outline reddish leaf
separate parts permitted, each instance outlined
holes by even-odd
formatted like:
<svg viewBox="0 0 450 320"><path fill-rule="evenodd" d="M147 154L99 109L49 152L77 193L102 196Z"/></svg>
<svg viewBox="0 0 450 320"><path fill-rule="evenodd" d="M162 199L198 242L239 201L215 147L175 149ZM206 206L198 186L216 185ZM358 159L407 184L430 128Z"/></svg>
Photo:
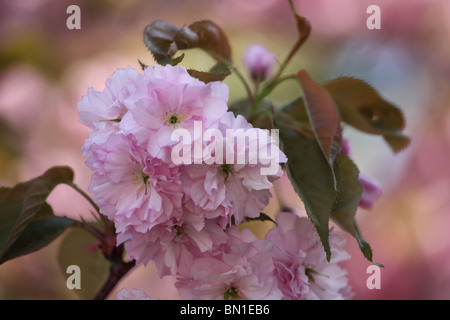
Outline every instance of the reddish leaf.
<svg viewBox="0 0 450 320"><path fill-rule="evenodd" d="M198 36L198 42L196 46L205 50L215 53L223 58L228 61L232 60L231 48L229 42L225 33L218 25L213 22L209 20L204 20L192 24L188 27Z"/></svg>
<svg viewBox="0 0 450 320"><path fill-rule="evenodd" d="M311 32L311 26L309 22L305 17L301 16L298 14L292 1L289 1L291 6L291 9L293 13L296 20L297 25L297 29L299 33L299 36L296 42L290 51L283 64L280 70L283 70L284 68L287 64L301 47L307 39L308 39Z"/></svg>
<svg viewBox="0 0 450 320"><path fill-rule="evenodd" d="M342 144L342 130L341 130L339 113L333 99L327 90L313 80L306 71L302 70L297 75L303 90L307 113L314 131L317 140L326 158L331 166L335 157L339 152Z"/></svg>
<svg viewBox="0 0 450 320"><path fill-rule="evenodd" d="M298 51L304 42L309 38L311 31L311 26L309 22L306 18L295 13L296 22L297 24L297 28L299 33L299 37L296 44L294 48L295 51Z"/></svg>

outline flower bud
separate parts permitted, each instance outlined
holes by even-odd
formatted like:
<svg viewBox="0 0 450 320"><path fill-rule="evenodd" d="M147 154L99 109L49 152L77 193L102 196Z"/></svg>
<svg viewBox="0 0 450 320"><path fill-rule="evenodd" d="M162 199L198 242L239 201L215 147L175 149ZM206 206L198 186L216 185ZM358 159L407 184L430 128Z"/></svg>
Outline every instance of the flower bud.
<svg viewBox="0 0 450 320"><path fill-rule="evenodd" d="M382 191L381 187L377 181L364 175L360 174L358 179L362 187L362 193L361 198L359 203L359 207L366 209L371 209L375 201L380 197L381 197ZM346 155L344 156L350 157L351 151L351 145L349 140L344 139L342 143L341 154Z"/></svg>
<svg viewBox="0 0 450 320"><path fill-rule="evenodd" d="M366 176L360 174L359 177L359 181L363 189L361 198L359 204L360 207L366 209L371 209L375 201L381 196L382 192L382 191L381 187L377 181Z"/></svg>
<svg viewBox="0 0 450 320"><path fill-rule="evenodd" d="M255 82L260 82L266 80L272 73L273 68L276 62L276 58L274 54L270 52L267 48L261 45L257 44L253 44L248 47L244 54L243 59L244 65L250 75Z"/></svg>
<svg viewBox="0 0 450 320"><path fill-rule="evenodd" d="M344 139L342 143L341 154L346 155L344 156L350 157L351 151L351 146L349 140L345 139Z"/></svg>

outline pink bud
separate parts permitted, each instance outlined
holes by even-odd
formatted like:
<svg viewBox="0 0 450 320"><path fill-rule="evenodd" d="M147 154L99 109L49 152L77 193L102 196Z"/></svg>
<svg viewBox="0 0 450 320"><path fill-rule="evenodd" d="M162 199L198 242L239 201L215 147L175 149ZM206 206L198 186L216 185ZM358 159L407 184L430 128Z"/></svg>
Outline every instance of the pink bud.
<svg viewBox="0 0 450 320"><path fill-rule="evenodd" d="M361 198L359 204L360 207L366 209L371 209L374 203L377 199L381 197L382 193L382 191L381 187L377 181L366 176L360 174L359 177L359 181L363 189Z"/></svg>
<svg viewBox="0 0 450 320"><path fill-rule="evenodd" d="M272 73L273 68L276 62L276 56L265 47L261 45L257 44L253 44L248 47L244 54L243 59L244 65L254 81L258 82L266 80Z"/></svg>
<svg viewBox="0 0 450 320"><path fill-rule="evenodd" d="M341 154L346 155L344 156L350 157L351 151L351 145L349 141L350 140L344 139L342 143Z"/></svg>

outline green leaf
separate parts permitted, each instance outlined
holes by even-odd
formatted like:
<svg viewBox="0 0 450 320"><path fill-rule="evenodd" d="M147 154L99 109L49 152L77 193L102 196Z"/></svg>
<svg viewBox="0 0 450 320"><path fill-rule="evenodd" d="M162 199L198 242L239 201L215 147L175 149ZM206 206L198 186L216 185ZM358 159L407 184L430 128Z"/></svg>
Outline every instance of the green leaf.
<svg viewBox="0 0 450 320"><path fill-rule="evenodd" d="M61 244L58 256L59 265L64 275L66 275L67 268L71 265L77 265L81 271L81 289L74 289L80 298L90 300L94 298L107 279L109 272L109 268L110 264L103 255L101 250L89 250L88 247L97 242L97 239L82 229L78 228L73 228L64 238Z"/></svg>
<svg viewBox="0 0 450 320"><path fill-rule="evenodd" d="M222 63L218 63L208 72L199 71L191 69L187 70L190 75L206 83L217 81L223 81L227 76L231 74L230 70L229 69L226 65Z"/></svg>
<svg viewBox="0 0 450 320"><path fill-rule="evenodd" d="M327 81L323 85L331 94L339 109L343 121L357 129L370 134L381 135L389 145L394 152L399 152L409 145L410 139L402 134L405 124L405 120L402 111L391 103L382 98L374 88L365 82L356 78L346 77L339 78Z"/></svg>
<svg viewBox="0 0 450 320"><path fill-rule="evenodd" d="M247 118L250 112L251 105L252 105L250 101L247 99L240 99L230 104L228 108L229 111L233 112L233 113L235 117L239 115L241 115Z"/></svg>
<svg viewBox="0 0 450 320"><path fill-rule="evenodd" d="M273 114L274 114L273 110L259 110L249 121L253 126L254 127L267 130L270 130L274 128L273 119Z"/></svg>
<svg viewBox="0 0 450 320"><path fill-rule="evenodd" d="M316 140L303 134L291 126L289 122L291 117L281 112L276 114L275 119L275 127L279 129L280 139L283 149L288 159L286 166L288 175L293 187L304 203L307 214L315 226L329 260L331 253L328 239L329 235L329 230L328 226L330 215L336 196L334 177L333 173L327 160L323 155L321 148Z"/></svg>
<svg viewBox="0 0 450 320"><path fill-rule="evenodd" d="M70 220L62 217L51 217L47 218L39 219L31 221L13 244L7 250L0 259L0 264L12 259L34 252L44 247L49 244L65 231L70 226L74 223ZM48 208L52 209L48 205L41 208Z"/></svg>
<svg viewBox="0 0 450 320"><path fill-rule="evenodd" d="M140 60L138 58L138 62L142 70L145 70L148 66L148 65L144 63Z"/></svg>
<svg viewBox="0 0 450 320"><path fill-rule="evenodd" d="M309 118L306 109L303 97L300 97L286 105L282 108L282 112L287 115L289 115L292 119L297 121L300 123L309 123Z"/></svg>
<svg viewBox="0 0 450 320"><path fill-rule="evenodd" d="M335 172L338 187L336 199L332 209L331 216L332 220L336 222L341 228L355 237L362 252L365 258L372 262L373 262L372 255L373 257L372 251L370 246L363 238L356 223L355 216L362 193L362 188L359 182L359 171L357 167L349 157L339 154L336 158L334 164L334 174Z"/></svg>
<svg viewBox="0 0 450 320"><path fill-rule="evenodd" d="M275 107L272 101L266 100L261 101L259 108L257 112L250 116L250 112L252 104L248 99L241 99L229 105L229 111L233 112L235 116L241 115L244 117L255 127L269 130L274 128L273 119L275 111Z"/></svg>
<svg viewBox="0 0 450 320"><path fill-rule="evenodd" d="M192 69L188 69L188 73L193 77L198 79L206 83L217 81L220 81L224 80L227 75L221 74L216 74L208 72L200 71Z"/></svg>
<svg viewBox="0 0 450 320"><path fill-rule="evenodd" d="M254 218L247 217L245 220L248 222L255 221L260 221L262 222L269 221L275 224L277 223L271 218L271 217L264 213L260 213L260 215L258 217Z"/></svg>
<svg viewBox="0 0 450 320"><path fill-rule="evenodd" d="M385 140L389 145L394 152L397 153L405 149L410 143L410 138L402 134L401 132L397 131L393 131L393 132L388 134L384 134L383 137Z"/></svg>
<svg viewBox="0 0 450 320"><path fill-rule="evenodd" d="M303 89L306 111L314 132L316 138L325 157L331 166L335 157L340 151L342 144L342 132L340 124L340 118L338 110L333 99L327 90L313 80L306 71L302 70L296 75Z"/></svg>
<svg viewBox="0 0 450 320"><path fill-rule="evenodd" d="M373 261L372 256L372 250L369 244L363 239L360 231L359 230L358 226L355 223L354 229L355 227L356 237L357 241L360 248L366 258L374 264L380 267L384 268L384 265Z"/></svg>
<svg viewBox="0 0 450 320"><path fill-rule="evenodd" d="M337 196L332 210L331 217L344 230L355 236L356 234L354 227L354 220L362 192L362 188L358 180L359 174L359 170L350 158L344 155L340 154L336 158L334 164L334 170L337 182Z"/></svg>
<svg viewBox="0 0 450 320"><path fill-rule="evenodd" d="M42 175L29 181L20 183L12 188L0 188L0 259L8 250L24 231L27 226L36 216L40 217L44 215L51 216L51 212L44 212L47 205L46 200L51 191L60 183L70 183L73 179L73 172L71 168L67 167L53 167L48 170Z"/></svg>
<svg viewBox="0 0 450 320"><path fill-rule="evenodd" d="M284 106L281 110L283 117L283 125L292 129L311 139L316 139L316 137L310 122L305 106L303 97L301 97Z"/></svg>
<svg viewBox="0 0 450 320"><path fill-rule="evenodd" d="M288 157L287 168L288 175L294 188L304 202L307 213L315 225L327 253L328 260L331 254L327 251L328 241L328 222L330 218L334 221L343 229L355 237L364 256L372 262L372 251L369 244L364 240L356 224L355 216L361 196L362 188L358 180L359 171L355 164L347 157L339 153L335 155L333 163L333 171L329 166L309 125L309 120L303 99L299 98L286 106L276 116L276 126L280 131L280 139L284 151Z"/></svg>
<svg viewBox="0 0 450 320"><path fill-rule="evenodd" d="M255 127L268 130L274 129L274 119L275 109L278 109L272 101L265 99L261 102L257 111L250 117L248 117L248 121Z"/></svg>

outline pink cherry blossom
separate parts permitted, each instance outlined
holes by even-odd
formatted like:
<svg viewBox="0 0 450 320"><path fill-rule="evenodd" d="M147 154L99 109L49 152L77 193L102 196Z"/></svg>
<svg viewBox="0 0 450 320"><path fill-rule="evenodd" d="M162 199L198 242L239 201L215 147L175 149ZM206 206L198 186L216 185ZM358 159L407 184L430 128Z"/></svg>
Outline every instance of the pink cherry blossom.
<svg viewBox="0 0 450 320"><path fill-rule="evenodd" d="M257 300L264 299L279 299L281 294L273 274L274 266L270 256L271 243L264 240L257 240L246 228L242 232L242 238L236 228L234 226L228 231L232 233L230 241L222 245L219 249L194 260L187 273L181 275L176 283L180 296L184 299L204 299L208 300L237 299Z"/></svg>
<svg viewBox="0 0 450 320"><path fill-rule="evenodd" d="M221 145L217 145L214 150L224 147L221 160L210 164L195 164L183 167L181 175L181 179L184 192L192 199L195 204L203 209L206 216L221 215L221 222L223 226L234 223L239 224L247 217L258 217L260 213L267 205L271 196L272 181L280 177L283 172L278 163L286 162L286 157L280 150L273 139L263 130L254 127L242 116L235 117L230 111L221 119L218 129L224 138ZM228 129L236 133L238 129L242 130L241 139L244 135L245 130L253 130L254 134L245 139L245 143L241 147L235 140L235 135L226 135ZM263 168L267 168L267 163L276 164L274 174L261 174ZM237 157L240 152L245 155L245 161L237 162ZM234 154L233 160L228 159L227 153L230 148ZM208 145L217 143L216 139ZM253 144L256 148L252 149Z"/></svg>
<svg viewBox="0 0 450 320"><path fill-rule="evenodd" d="M163 66L158 65L147 67L141 81L136 83L136 92L125 101L130 108L130 114L125 117L121 127L127 132L133 133L141 144L145 145L151 155L168 160L167 148L175 143L171 139L172 132L178 128L186 129L193 133L194 121L200 121L205 129L217 124L227 110L228 93L228 86L220 82L212 82L207 84L190 76L184 67L167 65Z"/></svg>
<svg viewBox="0 0 450 320"><path fill-rule="evenodd" d="M89 189L101 212L114 222L118 245L123 244L130 260L135 260L137 264L154 263L160 278L169 275L178 276L177 285L181 297L188 299L332 299L346 297L349 291L344 271L336 264L348 257L342 249L343 243L337 235L330 235L333 261L328 263L313 226L306 218L300 218L292 214L281 213L278 218L278 226L268 233L267 239L258 240L248 229L238 230L237 226L248 217L255 218L268 205L273 181L283 174L280 164L288 160L277 144L277 133L255 128L243 117L227 111L228 87L220 82L206 84L190 76L182 66L146 67L143 76L133 69L119 70L107 81L103 93L91 89L79 104L80 121L90 127L90 136L83 146L87 166L94 171ZM202 162L176 164L170 157L174 141L170 138L175 129L184 129L192 135L188 142L193 148L198 142L211 153L202 152ZM132 299L149 298L142 291L122 291L118 297ZM212 130L223 138L204 140L204 130ZM203 128L200 132L195 131L199 122Z"/></svg>
<svg viewBox="0 0 450 320"><path fill-rule="evenodd" d="M87 95L83 96L77 105L80 122L90 128L89 137L83 144L83 153L88 156L90 145L94 143L104 143L111 133L119 131L119 123L128 110L125 100L134 93L136 84L142 76L138 71L128 66L126 69L119 69L112 74L105 82L105 89L102 91L97 91L89 87Z"/></svg>
<svg viewBox="0 0 450 320"><path fill-rule="evenodd" d="M307 217L300 217L290 212L280 212L276 218L277 226L268 232L265 238L273 243L272 256L275 267L274 275L278 281L279 287L283 295L282 299L292 300L339 299L350 298L352 294L346 277L347 271L339 266L339 262L349 259L349 254L344 250L345 240L342 235L330 231L331 262L327 261L325 252L312 222Z"/></svg>
<svg viewBox="0 0 450 320"><path fill-rule="evenodd" d="M137 147L134 139L120 134L112 133L105 143L100 145L92 145L91 150L93 155L88 159L87 164L95 171L89 189L93 194L94 201L99 205L101 212L114 222L118 232L124 231L127 226L133 226L139 231L143 232L159 224L176 218L181 215L182 195L179 179L179 169L171 164L165 163L158 159L149 157L146 151Z"/></svg>
<svg viewBox="0 0 450 320"><path fill-rule="evenodd" d="M160 277L167 275L174 275L178 273L186 273L189 269L195 258L200 256L205 252L210 252L216 249L222 244L228 241L228 236L222 227L221 228L215 219L209 219L205 220L199 212L189 212L190 205L184 207L182 217L176 220L162 224L156 226L150 230L143 232L137 231L135 227L128 228L123 232L118 234L118 240L119 244L124 242L128 255L128 259L135 260L139 264L146 264L151 261L155 264Z"/></svg>
<svg viewBox="0 0 450 320"><path fill-rule="evenodd" d="M99 126L102 121L109 121L120 120L126 111L127 113L127 108L124 101L131 95L134 90L134 85L141 76L136 70L129 67L125 69L119 69L112 74L111 77L106 80L104 91L97 91L92 88L88 88L88 94L82 97L78 104L79 116L80 122L91 128L95 128Z"/></svg>

